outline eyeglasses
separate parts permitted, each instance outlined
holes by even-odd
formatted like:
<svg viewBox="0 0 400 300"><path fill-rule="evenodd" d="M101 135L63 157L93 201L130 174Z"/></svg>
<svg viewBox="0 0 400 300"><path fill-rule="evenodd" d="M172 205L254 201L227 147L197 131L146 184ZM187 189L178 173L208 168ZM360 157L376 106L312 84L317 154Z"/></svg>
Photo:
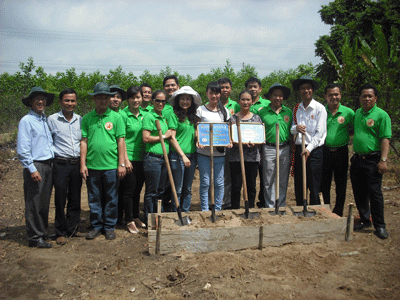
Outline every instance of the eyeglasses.
<svg viewBox="0 0 400 300"><path fill-rule="evenodd" d="M168 101L166 100L154 99L154 102L158 104L164 104Z"/></svg>

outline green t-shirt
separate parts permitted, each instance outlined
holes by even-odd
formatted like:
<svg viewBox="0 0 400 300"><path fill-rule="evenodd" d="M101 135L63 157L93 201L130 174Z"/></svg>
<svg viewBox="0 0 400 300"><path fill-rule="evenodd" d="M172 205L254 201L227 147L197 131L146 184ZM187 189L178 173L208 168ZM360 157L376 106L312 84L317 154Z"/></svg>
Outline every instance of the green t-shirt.
<svg viewBox="0 0 400 300"><path fill-rule="evenodd" d="M165 106L162 111L163 114L165 118L169 117L170 115L174 113L173 108L173 106L167 102Z"/></svg>
<svg viewBox="0 0 400 300"><path fill-rule="evenodd" d="M118 168L118 150L117 139L125 136L125 125L122 116L108 108L106 112L100 116L95 110L91 111L82 118L81 129L83 138L87 138L88 147L86 161L88 169L99 170L109 170Z"/></svg>
<svg viewBox="0 0 400 300"><path fill-rule="evenodd" d="M251 106L250 111L256 114L258 113L258 111L264 107L267 107L270 103L270 101L266 99L264 99L260 96L258 101Z"/></svg>
<svg viewBox="0 0 400 300"><path fill-rule="evenodd" d="M354 111L346 106L339 104L339 108L334 116L329 110L328 105L326 106L327 116L327 134L325 144L330 147L339 147L347 145L349 141L350 133L354 126Z"/></svg>
<svg viewBox="0 0 400 300"><path fill-rule="evenodd" d="M228 101L226 106L225 106L228 110L231 116L240 111L241 108L239 104L235 101L229 98L228 97Z"/></svg>
<svg viewBox="0 0 400 300"><path fill-rule="evenodd" d="M276 123L279 123L279 143L283 143L289 140L290 136L290 132L292 119L292 112L290 109L283 105L281 110L278 114L272 109L270 103L268 106L260 109L257 113L261 118L265 125L266 137L266 142L271 143L276 143Z"/></svg>
<svg viewBox="0 0 400 300"><path fill-rule="evenodd" d="M151 132L151 136L159 136L157 128L155 122L155 120L159 120L163 135L168 129L168 124L163 112L162 111L162 116L160 116L153 110L152 110L144 116L143 121L143 130L147 130ZM157 154L163 155L162 147L161 142L157 142L153 143L146 143L146 152L149 152ZM164 140L167 153L169 152L169 138Z"/></svg>
<svg viewBox="0 0 400 300"><path fill-rule="evenodd" d="M191 154L196 151L195 140L195 128L193 124L186 118L185 122L180 122L177 116L173 112L167 119L168 124L169 128L176 131L176 139L183 152L186 154ZM175 149L171 147L171 151L175 151Z"/></svg>
<svg viewBox="0 0 400 300"><path fill-rule="evenodd" d="M139 115L136 117L129 109L129 107L126 107L121 114L124 120L126 128L126 135L125 140L128 157L130 161L142 161L144 152L144 145L142 137L143 118L144 116L140 107L139 111Z"/></svg>
<svg viewBox="0 0 400 300"><path fill-rule="evenodd" d="M147 114L151 111L153 110L153 106L150 104L145 108L141 108L141 112L143 115Z"/></svg>
<svg viewBox="0 0 400 300"><path fill-rule="evenodd" d="M372 109L365 113L361 107L356 111L354 119L354 133L353 144L355 153L360 154L368 154L372 152L381 150L381 140L385 138L390 139L392 135L391 132L391 121L389 116L386 112L375 105Z"/></svg>

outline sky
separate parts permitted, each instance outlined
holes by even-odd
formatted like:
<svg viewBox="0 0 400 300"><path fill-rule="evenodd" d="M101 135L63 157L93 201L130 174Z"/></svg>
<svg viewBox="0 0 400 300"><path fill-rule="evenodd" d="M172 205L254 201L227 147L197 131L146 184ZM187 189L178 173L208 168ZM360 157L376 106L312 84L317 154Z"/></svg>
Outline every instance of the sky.
<svg viewBox="0 0 400 300"><path fill-rule="evenodd" d="M242 68L243 64L254 66L260 78L267 76L270 72L290 69L309 62L316 64L322 62L314 53L316 40L322 35L329 34L330 27L322 23L318 11L332 0L321 0L239 1L228 0L162 1L144 1L56 0L49 1L45 0L0 0L0 73L8 72L12 74L19 70L19 62L26 63L28 58L32 57L36 66L42 66L45 72L54 74L74 67L78 73L91 73L97 70L105 74L121 65L124 72L132 72L137 76L141 75L146 68L152 74L157 74L168 66L181 75L190 75L195 78L202 73L208 74L213 68L224 68L228 59L236 72Z"/></svg>

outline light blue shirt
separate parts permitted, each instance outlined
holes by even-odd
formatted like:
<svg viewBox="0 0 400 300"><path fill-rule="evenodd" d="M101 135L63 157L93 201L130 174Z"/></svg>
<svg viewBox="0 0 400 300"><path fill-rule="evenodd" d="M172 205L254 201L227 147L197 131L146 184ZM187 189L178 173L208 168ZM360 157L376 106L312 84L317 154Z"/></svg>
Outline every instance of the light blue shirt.
<svg viewBox="0 0 400 300"><path fill-rule="evenodd" d="M82 136L81 131L81 123L82 117L79 115L74 113L72 118L69 122L61 111L48 117L47 122L49 126L54 143L54 149L55 155L65 158L78 158L80 155L80 141Z"/></svg>
<svg viewBox="0 0 400 300"><path fill-rule="evenodd" d="M17 148L18 157L23 167L28 169L32 173L37 170L33 163L35 161L41 161L54 158L54 150L52 137L44 114L40 115L32 110L21 119L18 127Z"/></svg>

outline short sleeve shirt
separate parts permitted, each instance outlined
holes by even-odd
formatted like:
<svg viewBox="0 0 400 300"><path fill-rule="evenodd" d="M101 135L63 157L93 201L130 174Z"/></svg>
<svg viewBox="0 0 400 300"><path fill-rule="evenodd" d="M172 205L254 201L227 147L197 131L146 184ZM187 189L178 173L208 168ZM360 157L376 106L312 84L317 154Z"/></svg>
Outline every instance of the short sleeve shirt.
<svg viewBox="0 0 400 300"><path fill-rule="evenodd" d="M164 115L164 111L162 112L162 116L160 116L153 110L150 111L150 112L146 114L143 118L143 130L147 130L151 132L151 136L159 136L157 128L155 122L157 120L159 120L163 135L168 129L168 123ZM153 143L146 143L145 151L150 152L156 154L163 155L163 152L161 142L157 142ZM169 152L169 140L167 139L165 140L164 140L167 153Z"/></svg>
<svg viewBox="0 0 400 300"><path fill-rule="evenodd" d="M168 116L167 120L169 128L176 131L176 139L180 147L185 154L191 154L196 151L195 140L195 126L186 118L183 122L179 122L179 120L175 113L173 113ZM171 151L175 151L175 149L171 148Z"/></svg>
<svg viewBox="0 0 400 300"><path fill-rule="evenodd" d="M367 112L364 112L362 108L360 108L356 111L354 121L354 132L353 145L355 153L360 154L368 154L372 152L379 151L381 150L381 141L386 138L390 139L392 135L391 132L391 121L389 116L386 112L375 105L374 107Z"/></svg>
<svg viewBox="0 0 400 300"><path fill-rule="evenodd" d="M270 101L266 99L264 99L260 96L258 101L251 106L250 111L256 114L258 113L258 111L264 107L268 106L270 103Z"/></svg>
<svg viewBox="0 0 400 300"><path fill-rule="evenodd" d="M129 106L123 109L121 114L124 120L126 128L126 135L125 139L127 154L130 161L140 161L143 159L144 149L144 145L142 137L143 120L144 116L140 108L138 116L136 116L129 110Z"/></svg>
<svg viewBox="0 0 400 300"><path fill-rule="evenodd" d="M347 145L349 141L350 133L354 126L354 111L346 106L340 105L335 115L330 112L328 106L326 106L327 116L327 134L326 138L325 143L328 147L339 147Z"/></svg>
<svg viewBox="0 0 400 300"><path fill-rule="evenodd" d="M239 104L235 101L229 98L228 97L228 102L225 107L227 108L231 116L240 111L240 109L241 109Z"/></svg>
<svg viewBox="0 0 400 300"><path fill-rule="evenodd" d="M280 124L279 125L279 143L283 143L288 141L290 137L290 131L292 119L292 111L286 106L282 105L282 108L278 114L272 109L270 103L268 106L263 108L258 111L258 115L260 116L262 121L265 125L266 137L266 142L271 143L276 143L276 123Z"/></svg>
<svg viewBox="0 0 400 300"><path fill-rule="evenodd" d="M100 115L94 110L85 115L82 119L81 128L83 138L87 138L88 142L88 147L86 159L86 162L88 169L99 170L109 170L118 168L118 150L117 139L120 138L125 137L125 125L122 116L108 108L104 114Z"/></svg>

